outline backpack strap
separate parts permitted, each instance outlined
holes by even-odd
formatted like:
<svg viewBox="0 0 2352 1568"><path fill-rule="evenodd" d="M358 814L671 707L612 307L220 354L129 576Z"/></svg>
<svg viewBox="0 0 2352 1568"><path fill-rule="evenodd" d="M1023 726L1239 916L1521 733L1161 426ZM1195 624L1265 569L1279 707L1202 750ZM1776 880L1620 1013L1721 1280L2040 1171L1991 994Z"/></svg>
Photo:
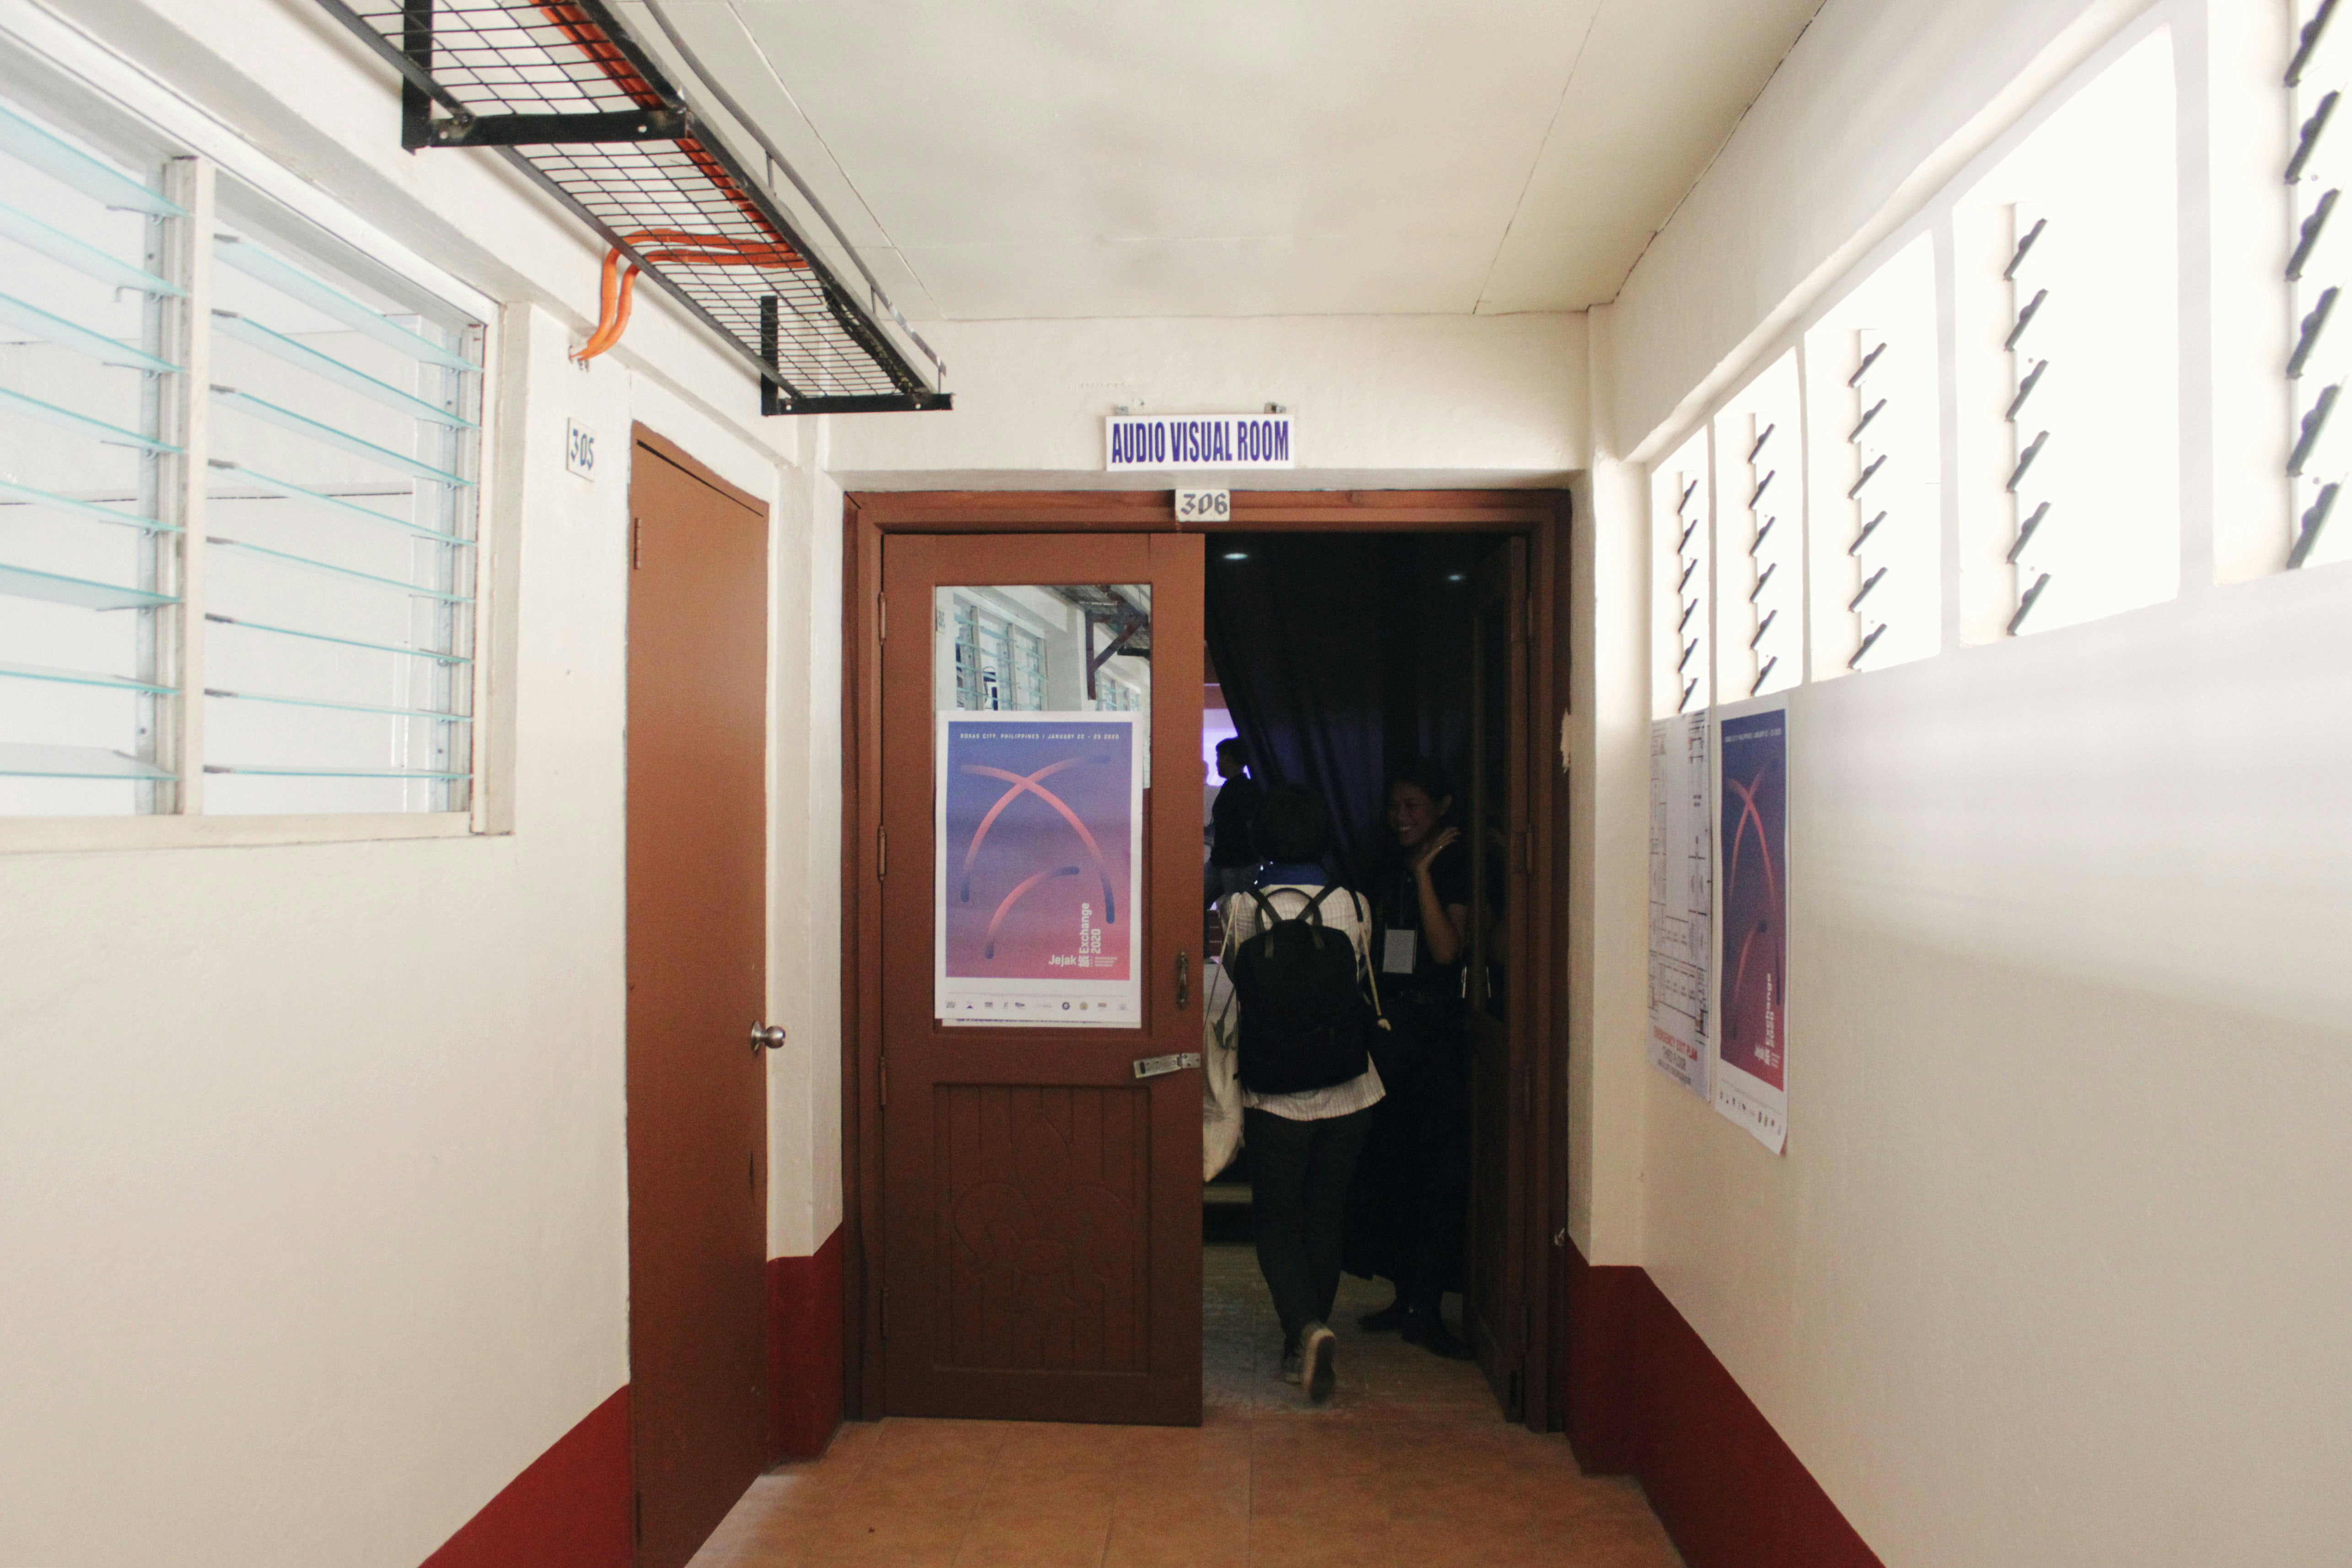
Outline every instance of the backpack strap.
<svg viewBox="0 0 2352 1568"><path fill-rule="evenodd" d="M1377 980L1378 965L1370 960L1369 945L1372 930L1369 907L1362 899L1351 892L1350 896L1367 943L1365 957L1365 975L1375 1016L1375 1026L1382 1031L1391 1031L1391 1022L1386 1018L1380 996Z"/></svg>
<svg viewBox="0 0 2352 1568"><path fill-rule="evenodd" d="M1259 924L1258 930L1253 933L1253 939L1265 936L1276 925L1284 922L1264 892L1259 889L1253 887L1242 889L1256 907Z"/></svg>

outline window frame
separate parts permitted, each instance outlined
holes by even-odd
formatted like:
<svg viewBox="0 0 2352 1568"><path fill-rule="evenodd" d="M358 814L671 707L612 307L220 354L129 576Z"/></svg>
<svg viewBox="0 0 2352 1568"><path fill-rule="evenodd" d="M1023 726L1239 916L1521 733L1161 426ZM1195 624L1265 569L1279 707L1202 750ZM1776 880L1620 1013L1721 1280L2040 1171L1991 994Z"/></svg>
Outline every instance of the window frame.
<svg viewBox="0 0 2352 1568"><path fill-rule="evenodd" d="M13 5L0 12L0 94L101 143L139 142L178 170L190 201L189 234L210 232L217 179L224 174L294 223L307 224L481 324L480 407L474 588L471 783L467 810L440 812L211 816L202 811L203 488L197 463L182 463L173 500L186 527L180 569L186 592L174 639L173 747L180 780L170 812L116 816L0 816L0 854L462 837L512 831L510 716L502 699L513 652L507 637L510 518L501 470L508 332L500 302L451 273L241 139L197 106L59 19ZM207 366L193 356L167 395L182 430L206 422ZM210 268L209 246L195 246L199 276Z"/></svg>

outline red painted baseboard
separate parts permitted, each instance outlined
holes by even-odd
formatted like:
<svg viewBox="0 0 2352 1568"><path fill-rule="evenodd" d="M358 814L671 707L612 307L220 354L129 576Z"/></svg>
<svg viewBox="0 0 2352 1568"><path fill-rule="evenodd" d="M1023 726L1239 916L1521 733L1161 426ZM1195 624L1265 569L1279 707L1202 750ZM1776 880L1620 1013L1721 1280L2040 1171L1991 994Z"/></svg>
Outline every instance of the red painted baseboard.
<svg viewBox="0 0 2352 1568"><path fill-rule="evenodd" d="M842 1422L844 1410L844 1263L841 1231L837 1228L811 1257L770 1259L768 1266L768 1350L771 1461L821 1457Z"/></svg>
<svg viewBox="0 0 2352 1568"><path fill-rule="evenodd" d="M1634 1285L1646 1281L1640 1267L1590 1265L1572 1242L1561 1249L1566 1344L1556 1362L1555 1407L1561 1412L1563 1429L1580 1466L1589 1474L1627 1474L1638 1469L1640 1425L1634 1402L1639 1391Z"/></svg>
<svg viewBox="0 0 2352 1568"><path fill-rule="evenodd" d="M1569 1338L1558 1390L1571 1447L1587 1473L1634 1473L1690 1568L1884 1568L1877 1558L1707 1346L1641 1267L1591 1266L1570 1244L1563 1283Z"/></svg>
<svg viewBox="0 0 2352 1568"><path fill-rule="evenodd" d="M634 1559L633 1480L628 1387L625 1385L595 1408L511 1481L424 1563L422 1568L631 1568Z"/></svg>

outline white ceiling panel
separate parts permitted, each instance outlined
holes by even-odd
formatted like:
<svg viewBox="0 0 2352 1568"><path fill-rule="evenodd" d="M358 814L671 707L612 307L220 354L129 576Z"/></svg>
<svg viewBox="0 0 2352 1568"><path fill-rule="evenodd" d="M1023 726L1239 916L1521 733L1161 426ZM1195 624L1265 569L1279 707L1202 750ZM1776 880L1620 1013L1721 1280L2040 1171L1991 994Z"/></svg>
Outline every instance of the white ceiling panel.
<svg viewBox="0 0 2352 1568"><path fill-rule="evenodd" d="M1706 167L1818 8L1818 0L1613 0L1600 15L1485 290L1480 310L1494 312L1575 309L1612 299L1641 252Z"/></svg>
<svg viewBox="0 0 2352 1568"><path fill-rule="evenodd" d="M661 9L825 200L908 315L954 319L1428 312L1572 309L1607 298L1780 58L1816 0L1503 0L1441 6L1382 0L661 0Z"/></svg>

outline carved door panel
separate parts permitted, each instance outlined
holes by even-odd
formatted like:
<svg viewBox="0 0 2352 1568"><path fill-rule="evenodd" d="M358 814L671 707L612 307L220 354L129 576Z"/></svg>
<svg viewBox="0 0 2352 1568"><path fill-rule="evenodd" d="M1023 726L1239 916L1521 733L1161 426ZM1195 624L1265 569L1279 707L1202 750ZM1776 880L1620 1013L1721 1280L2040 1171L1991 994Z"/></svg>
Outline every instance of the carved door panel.
<svg viewBox="0 0 2352 1568"><path fill-rule="evenodd" d="M882 624L883 1192L880 1249L885 1403L890 1414L1170 1424L1196 1424L1201 1413L1200 1074L1193 1067L1138 1078L1139 1060L1200 1051L1202 542L1198 535L892 535L884 546Z"/></svg>
<svg viewBox="0 0 2352 1568"><path fill-rule="evenodd" d="M1525 1319L1519 1307L1530 1287L1525 1223L1527 1142L1533 1117L1529 1010L1533 973L1526 954L1531 856L1527 722L1528 581L1526 543L1517 538L1496 547L1480 566L1473 623L1472 759L1467 829L1474 851L1471 952L1467 975L1472 1054L1473 1154L1465 1314L1471 1341L1498 1400L1516 1419L1524 1403Z"/></svg>

